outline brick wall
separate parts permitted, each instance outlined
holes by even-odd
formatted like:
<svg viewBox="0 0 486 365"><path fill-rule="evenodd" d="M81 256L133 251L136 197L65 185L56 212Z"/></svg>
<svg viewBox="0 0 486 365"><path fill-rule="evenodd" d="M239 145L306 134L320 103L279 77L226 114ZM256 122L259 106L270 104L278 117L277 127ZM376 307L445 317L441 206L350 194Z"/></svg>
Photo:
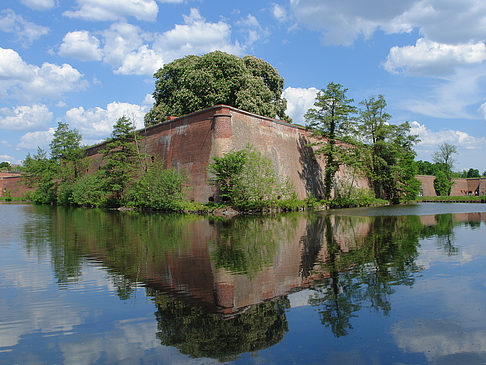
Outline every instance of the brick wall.
<svg viewBox="0 0 486 365"><path fill-rule="evenodd" d="M219 105L157 125L142 131L145 136L142 148L147 154L163 160L167 166L186 170L190 178L190 190L188 194L190 199L201 202L206 202L211 198L217 198L215 188L208 184L209 175L206 169L215 156L220 157L229 151L243 149L249 144L271 160L280 176L289 177L294 185L299 198L302 199L311 195L318 197L322 196L324 187L322 178L325 164L321 158L315 158L308 144L316 141L304 128L269 118L263 117L227 106ZM88 154L92 160L90 171L98 169L101 161L101 153L104 143L89 149ZM357 186L368 187L367 179L361 177L356 179ZM348 178L347 170L343 168L337 174L338 179Z"/></svg>

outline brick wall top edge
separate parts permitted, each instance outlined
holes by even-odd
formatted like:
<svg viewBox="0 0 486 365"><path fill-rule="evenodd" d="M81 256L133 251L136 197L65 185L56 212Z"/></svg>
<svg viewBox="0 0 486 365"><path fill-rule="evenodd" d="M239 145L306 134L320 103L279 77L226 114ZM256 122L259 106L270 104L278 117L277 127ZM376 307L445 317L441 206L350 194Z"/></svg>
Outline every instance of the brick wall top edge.
<svg viewBox="0 0 486 365"><path fill-rule="evenodd" d="M149 135L159 132L159 130L177 126L181 121L185 121L188 119L192 119L197 116L207 113L209 118L219 115L228 115L230 111L238 113L269 121L271 122L300 130L306 130L306 128L301 126L295 125L276 119L262 116L252 113L233 107L221 104L208 108L204 109L188 114L142 129L137 130L138 133L143 132ZM86 155L90 156L95 154L103 148L103 146L109 141L105 141L98 144L91 146L86 149Z"/></svg>

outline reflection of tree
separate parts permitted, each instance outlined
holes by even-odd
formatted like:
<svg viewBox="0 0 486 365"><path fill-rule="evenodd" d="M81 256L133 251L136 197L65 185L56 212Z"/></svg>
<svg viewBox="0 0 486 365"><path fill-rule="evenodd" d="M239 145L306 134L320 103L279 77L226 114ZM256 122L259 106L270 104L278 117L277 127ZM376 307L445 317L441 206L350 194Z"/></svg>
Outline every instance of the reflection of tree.
<svg viewBox="0 0 486 365"><path fill-rule="evenodd" d="M284 215L286 216L266 217L240 217L227 221L216 221L215 225L218 233L216 238L213 242L214 250L212 253L212 258L217 268L223 268L234 273L248 274L250 277L259 272L266 266L271 266L275 259L276 254L280 245L289 243L295 233L297 221L295 215Z"/></svg>
<svg viewBox="0 0 486 365"><path fill-rule="evenodd" d="M225 319L216 314L209 313L199 306L190 305L178 300L171 299L162 293L148 289L148 295L153 296L157 307L156 317L158 324L157 336L163 345L178 347L180 351L193 357L206 357L215 358L221 361L227 361L235 359L237 355L246 352L252 352L267 348L281 341L288 330L288 325L284 310L290 306L287 297L282 297L273 301L268 301L255 305L233 318Z"/></svg>
<svg viewBox="0 0 486 365"><path fill-rule="evenodd" d="M310 300L310 304L318 307L322 322L326 327L330 327L336 337L345 336L352 328L350 321L364 304L387 315L391 309L390 296L394 291L392 286L401 285L413 285L415 272L419 270L413 262L417 256L418 239L421 227L417 217L369 217L369 231L362 235L351 235L346 238L355 242L341 242L336 234L336 227L342 227L352 222L349 217L336 217L326 216L322 218L325 222L324 236L328 255L321 268L329 273L329 277L316 284L315 294ZM353 247L348 251L344 251L342 246Z"/></svg>
<svg viewBox="0 0 486 365"><path fill-rule="evenodd" d="M306 233L301 239L303 246L300 271L303 278L309 277L316 262L322 246L323 242L323 236L325 220L321 219L314 215L308 217L308 223L306 229Z"/></svg>
<svg viewBox="0 0 486 365"><path fill-rule="evenodd" d="M120 298L128 299L133 291L136 281L151 266L162 267L167 257L167 253L187 246L191 240L191 224L202 218L189 216L109 212L96 209L76 209L60 207L33 206L35 217L27 222L24 231L24 243L28 251L48 252L51 257L54 274L60 284L77 281L82 272L81 268L87 257L102 260L105 267L109 268L110 276Z"/></svg>

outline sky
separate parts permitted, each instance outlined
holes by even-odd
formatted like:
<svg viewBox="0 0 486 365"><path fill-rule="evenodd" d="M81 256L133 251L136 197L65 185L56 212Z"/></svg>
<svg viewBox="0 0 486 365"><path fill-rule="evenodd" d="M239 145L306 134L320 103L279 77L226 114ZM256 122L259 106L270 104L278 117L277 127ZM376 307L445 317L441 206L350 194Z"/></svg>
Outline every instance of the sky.
<svg viewBox="0 0 486 365"><path fill-rule="evenodd" d="M38 146L47 149L57 124L62 121L79 130L86 146L108 138L117 119L124 115L132 118L140 128L143 124L143 117L153 104L154 72L167 63L190 54L201 54L219 50L241 56L250 54L269 62L285 80L284 95L288 103L287 112L296 123L304 124L303 114L314 104L316 92L331 82L342 84L357 104L364 99L383 94L393 123L410 122L412 132L422 140L416 145L417 159L432 161L432 154L444 142L457 146L454 170L475 168L486 172L486 2L482 0L288 0L284 1L152 0L2 0L0 8L0 160L19 164L28 153L35 154Z"/></svg>

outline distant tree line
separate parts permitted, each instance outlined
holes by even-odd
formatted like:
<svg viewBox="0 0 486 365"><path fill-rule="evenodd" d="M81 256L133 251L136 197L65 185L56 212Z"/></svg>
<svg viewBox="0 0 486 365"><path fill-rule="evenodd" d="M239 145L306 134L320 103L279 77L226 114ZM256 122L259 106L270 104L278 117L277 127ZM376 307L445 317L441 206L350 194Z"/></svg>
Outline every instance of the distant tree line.
<svg viewBox="0 0 486 365"><path fill-rule="evenodd" d="M455 162L454 155L457 154L457 147L448 143L444 143L439 146L437 151L433 153L433 163L420 160L416 162L418 174L423 175L430 175L435 176L434 187L438 196L449 196L453 185L453 178L477 178L481 177L479 170L472 168L458 172L452 170ZM482 176L486 176L486 171L484 171Z"/></svg>

